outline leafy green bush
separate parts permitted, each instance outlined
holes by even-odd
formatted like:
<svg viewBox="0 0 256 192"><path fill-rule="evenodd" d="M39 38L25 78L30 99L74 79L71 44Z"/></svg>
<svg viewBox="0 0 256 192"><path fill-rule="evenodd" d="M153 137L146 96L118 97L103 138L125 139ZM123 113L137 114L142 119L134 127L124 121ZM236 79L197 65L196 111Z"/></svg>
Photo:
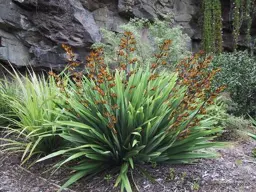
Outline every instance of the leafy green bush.
<svg viewBox="0 0 256 192"><path fill-rule="evenodd" d="M57 121L53 124L59 132L59 136L69 143L67 147L41 158L40 161L62 155L67 158L56 166L58 168L64 164L74 162L72 168L76 173L63 185L63 189L84 176L97 173L113 166L120 166L120 173L116 181L116 186L121 184L121 191L132 191L128 176L130 171L141 163L149 162L166 163L187 163L199 158L208 158L216 155L202 149L222 145L222 144L208 141L214 138L213 134L220 132L223 128L215 127L216 119L206 116L206 108L217 95L209 93L210 80L214 77L215 71L210 74L205 74L205 68L210 62L210 58L197 62L198 56L185 59L179 66L178 73L157 72L157 67L165 64L168 60L168 55L171 51L170 46L172 40L165 39L151 58L152 63L148 62L144 63L143 56L150 57L136 49L138 39L130 32L124 32L117 50L113 47L117 52L117 59L118 67L113 71L108 67L109 55L104 55L104 50L98 47L87 59L86 76L81 73L73 72L73 67L78 64L72 61L73 54L68 46L64 46L70 57L70 71L71 75L68 83L63 83L56 74L51 73L52 76L57 77L63 91L62 98L56 101L64 119L70 119L70 121ZM198 72L204 75L199 76Z"/></svg>
<svg viewBox="0 0 256 192"><path fill-rule="evenodd" d="M223 84L227 85L227 90L230 94L231 98L236 104L230 112L236 115L245 115L248 113L253 116L255 116L256 106L256 59L250 56L246 51L244 52L239 51L232 53L223 53L215 57L213 61L213 67L221 67L221 73L217 74L216 81L216 85L218 86Z"/></svg>
<svg viewBox="0 0 256 192"><path fill-rule="evenodd" d="M53 122L58 119L59 115L52 112L55 110L56 106L53 101L58 96L59 92L53 79L48 80L43 76L39 77L32 71L28 76L24 76L15 71L14 72L10 85L16 85L17 89L15 94L10 94L10 90L8 93L8 87L6 86L1 93L1 98L7 101L5 103L11 112L11 116L7 115L2 115L2 118L8 121L9 125L4 128L8 135L12 135L12 139L4 138L6 137L0 139L5 142L1 146L5 148L4 151L23 152L22 160L24 162L30 158L33 154L47 154L55 150L60 143L60 138L54 135L55 131L52 126L47 125L48 122Z"/></svg>
<svg viewBox="0 0 256 192"><path fill-rule="evenodd" d="M119 27L125 31L131 31L138 40L136 44L136 50L141 53L139 60L144 63L143 67L154 62L154 57L149 57L149 55L153 55L161 44L167 39L171 39L172 43L169 48L170 50L170 54L166 55L166 59L167 63L164 66L165 69L173 70L180 61L187 56L189 56L191 52L189 45L190 41L191 41L188 35L183 33L180 27L175 27L171 28L168 24L169 23L157 20L151 24L147 19L132 19L129 23ZM105 58L105 62L112 66L118 66L116 51L118 50L119 44L122 37L122 33L116 33L102 29L102 32L104 36L104 43L98 43L93 46L96 47L104 47Z"/></svg>

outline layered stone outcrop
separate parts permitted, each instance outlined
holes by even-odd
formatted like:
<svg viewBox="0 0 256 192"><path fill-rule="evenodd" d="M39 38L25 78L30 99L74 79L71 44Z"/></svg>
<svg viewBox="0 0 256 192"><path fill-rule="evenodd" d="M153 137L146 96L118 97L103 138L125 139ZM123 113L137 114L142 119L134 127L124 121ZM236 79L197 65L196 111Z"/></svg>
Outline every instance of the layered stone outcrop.
<svg viewBox="0 0 256 192"><path fill-rule="evenodd" d="M178 25L183 26L184 32L191 37L194 51L198 49L201 38L201 33L199 25L200 11L199 0L0 0L0 62L3 63L9 62L18 66L22 66L31 65L35 67L48 67L56 69L61 69L66 63L65 53L61 47L63 43L68 44L73 47L78 60L83 61L89 50L90 45L95 42L101 41L102 37L100 33L101 27L117 32L121 32L119 26L129 21L130 17L146 18L152 20L156 18L168 20L173 26ZM226 48L232 46L230 38L230 32L226 30L224 36ZM225 27L231 22L227 20ZM229 19L225 14L225 18Z"/></svg>

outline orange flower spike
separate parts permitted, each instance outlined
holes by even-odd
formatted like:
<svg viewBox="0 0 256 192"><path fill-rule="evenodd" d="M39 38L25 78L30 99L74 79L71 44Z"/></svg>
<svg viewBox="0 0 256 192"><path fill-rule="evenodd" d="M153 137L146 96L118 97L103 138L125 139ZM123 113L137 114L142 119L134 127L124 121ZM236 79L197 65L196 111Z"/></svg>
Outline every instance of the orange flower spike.
<svg viewBox="0 0 256 192"><path fill-rule="evenodd" d="M108 128L113 129L114 129L114 124L113 123L109 123L107 126Z"/></svg>
<svg viewBox="0 0 256 192"><path fill-rule="evenodd" d="M129 44L133 45L136 44L136 40L135 39L131 39L129 43Z"/></svg>
<svg viewBox="0 0 256 192"><path fill-rule="evenodd" d="M117 94L113 93L111 93L111 97L116 98L117 98Z"/></svg>
<svg viewBox="0 0 256 192"><path fill-rule="evenodd" d="M56 75L53 71L49 71L48 74L51 76L55 76Z"/></svg>
<svg viewBox="0 0 256 192"><path fill-rule="evenodd" d="M117 84L114 83L112 83L107 86L110 88L111 88L115 86Z"/></svg>
<svg viewBox="0 0 256 192"><path fill-rule="evenodd" d="M206 53L202 50L201 49L198 53L201 55L204 55Z"/></svg>
<svg viewBox="0 0 256 192"><path fill-rule="evenodd" d="M111 116L109 112L105 112L102 114L106 117L110 117Z"/></svg>
<svg viewBox="0 0 256 192"><path fill-rule="evenodd" d="M172 43L172 40L168 39L164 41L164 44L168 44L168 45Z"/></svg>
<svg viewBox="0 0 256 192"><path fill-rule="evenodd" d="M113 110L119 109L119 106L116 104L111 107Z"/></svg>
<svg viewBox="0 0 256 192"><path fill-rule="evenodd" d="M133 59L129 60L129 64L133 64L135 62L132 60Z"/></svg>
<svg viewBox="0 0 256 192"><path fill-rule="evenodd" d="M120 49L125 49L126 45L122 44L118 46L120 46Z"/></svg>
<svg viewBox="0 0 256 192"><path fill-rule="evenodd" d="M98 90L98 91L101 96L105 96L105 94L103 90Z"/></svg>
<svg viewBox="0 0 256 192"><path fill-rule="evenodd" d="M97 78L102 79L104 79L103 74L101 74L101 73L97 75Z"/></svg>
<svg viewBox="0 0 256 192"><path fill-rule="evenodd" d="M159 54L155 54L155 57L159 59L160 58L163 56Z"/></svg>
<svg viewBox="0 0 256 192"><path fill-rule="evenodd" d="M150 80L154 80L160 76L157 74L152 74L149 79Z"/></svg>
<svg viewBox="0 0 256 192"><path fill-rule="evenodd" d="M112 81L114 78L112 76L108 76L107 79L107 81Z"/></svg>
<svg viewBox="0 0 256 192"><path fill-rule="evenodd" d="M183 118L182 116L178 116L178 118L176 120L179 122L181 122Z"/></svg>
<svg viewBox="0 0 256 192"><path fill-rule="evenodd" d="M135 85L134 86L133 84L130 88L130 90L137 87Z"/></svg>
<svg viewBox="0 0 256 192"><path fill-rule="evenodd" d="M192 111L196 109L198 107L194 106L190 106L189 105L188 110Z"/></svg>
<svg viewBox="0 0 256 192"><path fill-rule="evenodd" d="M80 88L81 88L83 84L81 83L83 82L80 81L76 82L76 86Z"/></svg>
<svg viewBox="0 0 256 192"><path fill-rule="evenodd" d="M126 64L121 64L121 69L126 70L126 66L127 68Z"/></svg>
<svg viewBox="0 0 256 192"><path fill-rule="evenodd" d="M151 66L151 69L155 69L157 66L156 62L155 64L154 62Z"/></svg>
<svg viewBox="0 0 256 192"><path fill-rule="evenodd" d="M127 31L125 31L124 34L124 36L130 36L131 34L131 32Z"/></svg>
<svg viewBox="0 0 256 192"><path fill-rule="evenodd" d="M167 65L167 63L164 59L162 62L162 65Z"/></svg>
<svg viewBox="0 0 256 192"><path fill-rule="evenodd" d="M170 45L165 45L163 48L164 51L168 51L170 47L168 46Z"/></svg>
<svg viewBox="0 0 256 192"><path fill-rule="evenodd" d="M134 58L132 59L133 63L137 62L139 60L136 58Z"/></svg>
<svg viewBox="0 0 256 192"><path fill-rule="evenodd" d="M104 65L105 62L101 60L99 60L99 65Z"/></svg>
<svg viewBox="0 0 256 192"><path fill-rule="evenodd" d="M90 73L89 75L88 73L88 78L91 79L95 78L94 77L94 75Z"/></svg>
<svg viewBox="0 0 256 192"><path fill-rule="evenodd" d="M117 119L113 114L111 117L112 124L113 122L114 124L117 123Z"/></svg>
<svg viewBox="0 0 256 192"><path fill-rule="evenodd" d="M154 87L150 90L152 91L156 91L157 87ZM165 101L168 102L168 100Z"/></svg>
<svg viewBox="0 0 256 192"><path fill-rule="evenodd" d="M91 88L96 91L97 89L98 91L98 86L94 86L96 87Z"/></svg>
<svg viewBox="0 0 256 192"><path fill-rule="evenodd" d="M126 38L122 37L121 40L121 44L126 44L127 41Z"/></svg>
<svg viewBox="0 0 256 192"><path fill-rule="evenodd" d="M200 113L201 111L201 114L206 114L206 112L207 114L206 109L201 109Z"/></svg>
<svg viewBox="0 0 256 192"><path fill-rule="evenodd" d="M123 56L125 55L124 51L122 50L121 49L118 53L118 55Z"/></svg>
<svg viewBox="0 0 256 192"><path fill-rule="evenodd" d="M86 65L90 68L94 68L94 63L89 63Z"/></svg>
<svg viewBox="0 0 256 192"><path fill-rule="evenodd" d="M135 50L134 46L133 48L132 46L130 49L131 52L134 52Z"/></svg>
<svg viewBox="0 0 256 192"><path fill-rule="evenodd" d="M104 83L105 82L101 79L99 79L96 81L100 84ZM99 90L100 94L102 93L100 92Z"/></svg>

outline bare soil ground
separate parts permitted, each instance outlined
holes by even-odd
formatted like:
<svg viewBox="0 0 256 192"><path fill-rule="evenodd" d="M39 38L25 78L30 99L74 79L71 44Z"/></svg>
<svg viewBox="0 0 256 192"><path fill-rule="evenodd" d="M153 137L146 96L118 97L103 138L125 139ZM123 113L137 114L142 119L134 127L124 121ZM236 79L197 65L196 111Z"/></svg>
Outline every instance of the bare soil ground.
<svg viewBox="0 0 256 192"><path fill-rule="evenodd" d="M153 168L152 165L142 165L141 167L146 170L154 178L155 182L142 174L142 170L134 170L132 179L134 184L134 191L147 192L180 192L191 191L214 192L256 192L256 159L251 156L251 152L256 146L256 141L249 140L246 142L234 142L225 148L216 150L220 153L220 158L199 160L196 164L190 165L158 165ZM51 176L49 172L43 173L55 163L51 161L35 165L33 168L27 169L19 165L19 155L6 155L0 152L0 192L53 192L58 190L59 186L65 182L70 171L67 169L58 170L55 175ZM66 191L81 192L111 192L118 191L118 188L112 189L118 173L109 171L92 177L83 179ZM105 179L108 174L109 179Z"/></svg>

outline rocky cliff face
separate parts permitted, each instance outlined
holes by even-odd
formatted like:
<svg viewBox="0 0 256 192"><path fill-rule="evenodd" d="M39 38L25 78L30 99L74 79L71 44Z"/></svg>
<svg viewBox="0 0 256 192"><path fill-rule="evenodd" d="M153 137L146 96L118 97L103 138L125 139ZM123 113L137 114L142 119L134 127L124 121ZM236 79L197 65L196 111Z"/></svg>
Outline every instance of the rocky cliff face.
<svg viewBox="0 0 256 192"><path fill-rule="evenodd" d="M200 13L199 4L199 0L0 0L0 61L4 63L8 61L18 66L32 65L36 67L50 67L56 69L63 67L66 63L65 54L61 47L62 43L68 44L72 46L76 54L77 59L83 61L89 50L91 44L101 40L100 28L102 27L116 32L120 32L119 26L127 22L130 17L134 17L152 19L156 18L165 19L174 25L179 25L183 26L184 30L192 39L194 49L198 49L198 45L201 38L201 34L198 26L198 20ZM227 47L229 42L227 41Z"/></svg>

